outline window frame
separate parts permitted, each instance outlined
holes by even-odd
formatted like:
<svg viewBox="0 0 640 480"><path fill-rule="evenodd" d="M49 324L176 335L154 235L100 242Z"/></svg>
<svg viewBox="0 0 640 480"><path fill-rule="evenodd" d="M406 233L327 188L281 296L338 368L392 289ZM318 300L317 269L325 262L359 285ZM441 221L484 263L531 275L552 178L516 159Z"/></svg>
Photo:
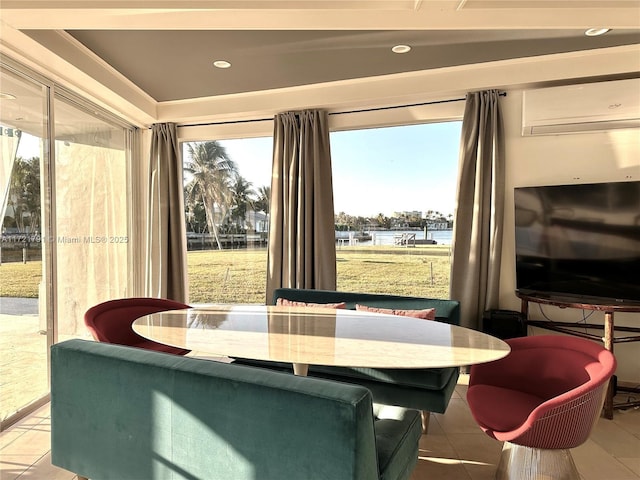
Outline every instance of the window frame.
<svg viewBox="0 0 640 480"><path fill-rule="evenodd" d="M458 99L453 101L449 100L432 102L421 104L392 106L388 107L375 107L361 110L329 112L329 128L331 132L415 125L420 124L439 123L451 121L462 121L465 105L464 99ZM193 124L185 125L178 125L177 132L181 153L186 142L197 142L235 140L273 136L274 123L273 118L260 118L255 120L231 121L224 121L198 125Z"/></svg>

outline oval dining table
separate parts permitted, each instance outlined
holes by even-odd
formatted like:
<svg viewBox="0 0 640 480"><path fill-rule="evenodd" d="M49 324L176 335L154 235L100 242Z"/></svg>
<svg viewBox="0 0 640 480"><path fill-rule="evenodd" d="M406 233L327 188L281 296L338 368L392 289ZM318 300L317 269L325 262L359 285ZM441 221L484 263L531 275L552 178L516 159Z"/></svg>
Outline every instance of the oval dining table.
<svg viewBox="0 0 640 480"><path fill-rule="evenodd" d="M319 307L303 307L248 305L207 305L188 309L161 312L141 317L133 323L134 331L146 338L169 345L222 356L292 363L295 375L306 375L309 365L382 368L430 368L472 365L496 360L507 355L511 349L504 341L479 331L435 321L388 314Z"/></svg>

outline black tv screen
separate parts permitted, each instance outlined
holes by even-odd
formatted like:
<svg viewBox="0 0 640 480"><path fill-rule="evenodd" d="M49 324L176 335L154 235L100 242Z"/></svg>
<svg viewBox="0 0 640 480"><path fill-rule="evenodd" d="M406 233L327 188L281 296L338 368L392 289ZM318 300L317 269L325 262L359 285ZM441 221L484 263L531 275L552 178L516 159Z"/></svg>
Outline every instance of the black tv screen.
<svg viewBox="0 0 640 480"><path fill-rule="evenodd" d="M585 303L611 305L625 304L640 305L640 181L524 187L514 188L515 212L516 281L518 293Z"/></svg>

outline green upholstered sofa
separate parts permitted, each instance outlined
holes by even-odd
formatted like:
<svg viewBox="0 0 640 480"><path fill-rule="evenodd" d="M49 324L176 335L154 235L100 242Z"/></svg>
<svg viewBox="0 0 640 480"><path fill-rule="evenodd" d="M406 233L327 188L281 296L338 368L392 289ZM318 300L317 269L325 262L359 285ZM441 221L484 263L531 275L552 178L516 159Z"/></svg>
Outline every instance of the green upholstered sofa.
<svg viewBox="0 0 640 480"><path fill-rule="evenodd" d="M455 388L459 375L459 367L421 369L389 369L355 368L316 365L309 367L309 376L349 382L364 386L371 391L375 402L418 409L423 412L423 431L426 432L428 427L428 412L444 413ZM458 301L450 300L380 294L303 289L280 288L275 290L272 304L276 304L278 298L309 303L336 303L345 302L348 309L355 309L357 304L381 308L421 310L431 308L436 308L436 320L459 326L460 316L460 306ZM282 369L288 368L281 364L241 359L239 363Z"/></svg>
<svg viewBox="0 0 640 480"><path fill-rule="evenodd" d="M371 392L360 386L293 375L116 345L73 339L54 345L51 350L51 452L53 464L92 480L111 479L222 479L226 480L313 479L408 479L417 461L420 422L418 411L372 404Z"/></svg>

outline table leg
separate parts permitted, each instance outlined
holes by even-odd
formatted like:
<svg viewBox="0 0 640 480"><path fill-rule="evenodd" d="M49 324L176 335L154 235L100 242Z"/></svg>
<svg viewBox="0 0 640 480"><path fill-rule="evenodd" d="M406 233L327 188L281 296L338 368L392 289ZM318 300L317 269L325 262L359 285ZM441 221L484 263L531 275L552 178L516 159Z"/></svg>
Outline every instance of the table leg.
<svg viewBox="0 0 640 480"><path fill-rule="evenodd" d="M308 364L294 363L293 362L293 366L294 374L298 376L307 376L308 372L308 368L309 366Z"/></svg>
<svg viewBox="0 0 640 480"><path fill-rule="evenodd" d="M528 321L528 300L522 299L521 300L521 313L523 316L526 322L527 319Z"/></svg>
<svg viewBox="0 0 640 480"><path fill-rule="evenodd" d="M605 311L604 334L603 342L606 349L613 352L614 344L614 315L613 311ZM613 401L614 391L613 378L609 382L606 393L604 404L604 416L608 419L613 419Z"/></svg>

